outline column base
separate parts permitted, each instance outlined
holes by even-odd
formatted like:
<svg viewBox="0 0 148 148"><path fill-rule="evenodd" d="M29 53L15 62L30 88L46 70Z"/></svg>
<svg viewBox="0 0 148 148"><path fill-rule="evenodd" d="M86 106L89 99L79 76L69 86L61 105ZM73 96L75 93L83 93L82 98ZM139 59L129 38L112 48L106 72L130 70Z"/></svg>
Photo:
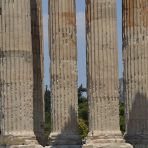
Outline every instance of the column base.
<svg viewBox="0 0 148 148"><path fill-rule="evenodd" d="M44 148L82 148L82 145L58 145L54 146L48 146Z"/></svg>
<svg viewBox="0 0 148 148"><path fill-rule="evenodd" d="M54 146L58 145L62 146L67 145L81 145L82 143L81 139L79 135L75 135L63 134L55 133L51 133L49 137L49 141L50 145Z"/></svg>
<svg viewBox="0 0 148 148"><path fill-rule="evenodd" d="M88 133L88 138L87 136L86 143L90 144L88 143L96 143L100 144L101 142L101 144L112 143L125 143L125 140L124 140L122 135L120 131L116 132L117 131L113 132L100 132L94 131L93 133L91 132Z"/></svg>
<svg viewBox="0 0 148 148"><path fill-rule="evenodd" d="M133 145L134 148L148 148L148 134L145 134L141 135L143 134L139 135L131 135L125 134L125 137L124 135L126 142L127 142Z"/></svg>
<svg viewBox="0 0 148 148"><path fill-rule="evenodd" d="M20 136L14 136L10 135L12 136L0 136L0 145L38 145L38 143L35 137L35 136L30 137Z"/></svg>
<svg viewBox="0 0 148 148"><path fill-rule="evenodd" d="M40 136L37 136L36 138L39 144L45 146L47 145L48 139L47 141L44 135Z"/></svg>
<svg viewBox="0 0 148 148"><path fill-rule="evenodd" d="M97 144L93 143L95 144L87 144L83 145L83 147L81 148L133 148L133 146L129 145L131 144L121 143L111 143L101 144Z"/></svg>
<svg viewBox="0 0 148 148"><path fill-rule="evenodd" d="M38 145L0 145L0 148L44 148L42 146Z"/></svg>
<svg viewBox="0 0 148 148"><path fill-rule="evenodd" d="M95 131L94 133L93 131L93 135L91 132L89 133L87 138L86 143L84 146L83 144L83 148L133 148L133 146L127 143L125 143L125 140L124 140L120 131L110 132L99 132Z"/></svg>
<svg viewBox="0 0 148 148"><path fill-rule="evenodd" d="M138 145L133 145L133 148L148 148L148 144L136 144Z"/></svg>

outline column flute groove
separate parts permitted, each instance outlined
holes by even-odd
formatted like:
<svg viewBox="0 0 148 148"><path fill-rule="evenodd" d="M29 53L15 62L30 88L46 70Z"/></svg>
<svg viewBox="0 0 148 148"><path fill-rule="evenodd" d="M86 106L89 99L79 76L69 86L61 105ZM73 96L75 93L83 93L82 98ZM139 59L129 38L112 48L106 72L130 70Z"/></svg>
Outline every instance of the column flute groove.
<svg viewBox="0 0 148 148"><path fill-rule="evenodd" d="M52 130L49 138L51 139L51 145L80 145L81 143L80 137L78 131L78 123L77 116L78 118L78 113L77 82L77 69L76 34L76 19L75 0L62 0L64 1L59 0L55 1L56 0L49 0L49 38L50 42L49 45L51 64L51 102L52 114L51 112L52 124Z"/></svg>
<svg viewBox="0 0 148 148"><path fill-rule="evenodd" d="M147 109L148 101L148 95L147 91L148 79L147 80L148 66L147 67L148 57L147 47L148 43L148 18L147 20L148 11L147 0L135 0L137 1L131 0L132 1L127 0L123 0L123 52L124 74L124 93L126 101L126 128L125 139L130 143L136 148L143 148L148 146L148 127L147 123L148 119L147 117L148 107Z"/></svg>
<svg viewBox="0 0 148 148"><path fill-rule="evenodd" d="M39 142L40 143L44 145L45 144L44 133L44 125L45 119L44 115L45 109L44 111L43 86L44 70L43 57L43 27L42 8L42 0L30 0L31 14L31 23L32 43L33 61L33 76L34 80L33 99L33 112L34 126L34 130L36 137Z"/></svg>
<svg viewBox="0 0 148 148"><path fill-rule="evenodd" d="M111 147L116 147L120 148L124 147L129 148L133 147L129 144L126 144L122 136L119 125L119 105L118 82L118 65L117 36L117 29L116 4L116 0L86 0L86 33L87 39L86 37L87 43L87 77L88 89L89 111L89 132L86 143L87 144L82 147L86 148L90 146L95 148L96 147L100 148Z"/></svg>
<svg viewBox="0 0 148 148"><path fill-rule="evenodd" d="M34 133L33 116L33 61L31 33L31 13L30 0L1 0L0 3L0 99L1 103L0 110L0 146L5 144L10 145L22 145L35 144L37 143L36 138Z"/></svg>

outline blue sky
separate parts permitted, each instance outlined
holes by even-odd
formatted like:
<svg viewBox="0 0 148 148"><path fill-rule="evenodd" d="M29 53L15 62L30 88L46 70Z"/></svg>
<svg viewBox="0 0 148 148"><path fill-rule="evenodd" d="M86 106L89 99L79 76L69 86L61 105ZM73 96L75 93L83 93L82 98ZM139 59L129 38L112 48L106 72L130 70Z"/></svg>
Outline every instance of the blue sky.
<svg viewBox="0 0 148 148"><path fill-rule="evenodd" d="M85 87L86 85L86 66L85 68L86 62L86 56L85 37L85 0L76 0L77 12L77 41L78 59L78 83L80 86L81 82ZM48 43L48 0L43 0L43 15L44 33L44 71L45 69L44 76L44 83L45 85L49 85L50 84L49 73L49 62ZM122 73L123 69L122 64L122 10L121 3L122 5L122 0L117 0L117 10L118 28L118 40L119 58L119 77L122 77Z"/></svg>

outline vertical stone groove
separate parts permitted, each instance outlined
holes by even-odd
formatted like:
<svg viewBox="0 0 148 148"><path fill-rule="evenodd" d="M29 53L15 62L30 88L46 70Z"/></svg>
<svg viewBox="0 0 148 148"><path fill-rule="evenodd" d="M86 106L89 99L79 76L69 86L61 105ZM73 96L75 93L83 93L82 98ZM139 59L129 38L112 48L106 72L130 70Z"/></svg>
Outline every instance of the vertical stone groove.
<svg viewBox="0 0 148 148"><path fill-rule="evenodd" d="M44 144L44 109L43 90L43 79L44 75L43 56L43 35L42 12L42 0L32 0L30 1L31 11L31 20L32 26L31 24L32 39L32 43L33 61L33 66L34 72L33 70L34 78L34 84L33 101L33 106L34 124L34 130L36 137L41 144Z"/></svg>
<svg viewBox="0 0 148 148"><path fill-rule="evenodd" d="M147 116L148 110L147 106L148 104L148 96L147 89L148 81L147 76L148 72L148 68L147 64L148 60L148 54L147 50L148 42L148 4L147 0L135 0L137 1L132 0L128 1L129 0L123 0L123 52L124 74L124 89L126 101L126 132L125 136L126 140L133 144L134 145L139 146L143 146L148 144L147 142L148 136L148 120Z"/></svg>
<svg viewBox="0 0 148 148"><path fill-rule="evenodd" d="M33 130L33 57L32 53L31 30L31 19L30 4L30 0L1 0L0 3L1 12L0 17L0 99L1 103L0 110L0 134L1 132L0 140L0 144L25 144L27 140L35 140L35 136Z"/></svg>
<svg viewBox="0 0 148 148"><path fill-rule="evenodd" d="M81 143L78 133L77 113L78 109L77 88L77 64L76 41L76 19L75 0L62 0L64 1L59 0L55 1L56 0L49 0L49 45L51 65L50 64L51 80L51 103L52 131L50 135L51 140L53 145L76 145Z"/></svg>
<svg viewBox="0 0 148 148"><path fill-rule="evenodd" d="M86 0L86 21L87 43L87 68L88 88L89 110L89 129L90 131L88 135L88 142L101 143L124 142L120 131L119 122L119 109L118 105L119 101L118 86L118 65L117 58L118 60L117 54L118 56L117 47L117 33L116 28L117 30L116 9L116 0L100 0L102 1L94 0Z"/></svg>

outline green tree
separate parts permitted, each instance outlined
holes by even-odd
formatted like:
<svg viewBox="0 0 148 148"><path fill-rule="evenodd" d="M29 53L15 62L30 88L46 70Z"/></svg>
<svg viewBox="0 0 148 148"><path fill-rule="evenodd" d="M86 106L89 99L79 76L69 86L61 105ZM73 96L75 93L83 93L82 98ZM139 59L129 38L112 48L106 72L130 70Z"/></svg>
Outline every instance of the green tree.
<svg viewBox="0 0 148 148"><path fill-rule="evenodd" d="M120 118L120 129L122 132L123 134L125 131L125 107L124 103L119 102L121 103L119 104Z"/></svg>
<svg viewBox="0 0 148 148"><path fill-rule="evenodd" d="M79 131L82 139L83 139L87 136L88 132L88 101L86 96L84 96L84 93L88 92L87 91L87 89L83 87L82 83L78 89L78 107L79 123Z"/></svg>
<svg viewBox="0 0 148 148"><path fill-rule="evenodd" d="M79 103L78 110L79 118L84 120L88 126L88 102L86 98L85 98L80 102Z"/></svg>
<svg viewBox="0 0 148 148"><path fill-rule="evenodd" d="M88 126L84 120L83 119L79 119L79 132L81 136L82 140L83 139L87 136L88 132Z"/></svg>
<svg viewBox="0 0 148 148"><path fill-rule="evenodd" d="M44 95L45 109L45 124L44 128L45 132L45 136L48 136L51 130L51 93L47 86L46 85L46 89Z"/></svg>
<svg viewBox="0 0 148 148"><path fill-rule="evenodd" d="M51 94L50 90L49 90L47 85L46 84L46 89L44 94L45 108L45 112L46 112L50 113L51 109Z"/></svg>
<svg viewBox="0 0 148 148"><path fill-rule="evenodd" d="M78 101L79 101L83 100L84 96L83 95L84 92L87 92L87 89L82 86L84 85L81 84L78 89Z"/></svg>

